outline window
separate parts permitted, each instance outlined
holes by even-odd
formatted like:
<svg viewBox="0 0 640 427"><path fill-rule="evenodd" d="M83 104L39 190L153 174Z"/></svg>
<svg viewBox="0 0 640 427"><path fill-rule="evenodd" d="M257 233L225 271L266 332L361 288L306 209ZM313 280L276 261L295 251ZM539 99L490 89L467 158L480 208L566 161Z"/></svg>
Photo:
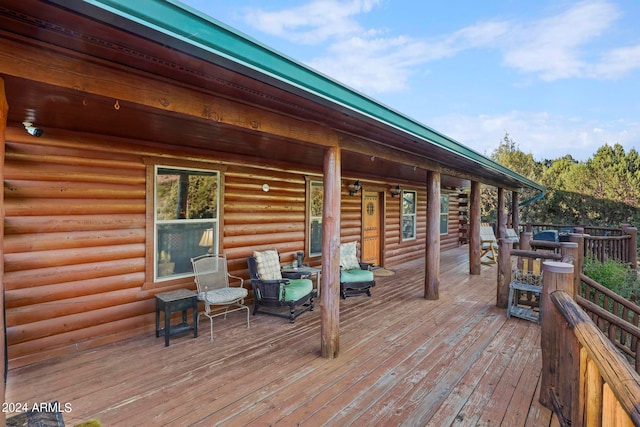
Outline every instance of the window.
<svg viewBox="0 0 640 427"><path fill-rule="evenodd" d="M309 190L309 210L308 214L309 222L309 256L317 256L321 255L322 249L322 221L323 199L323 183L318 181L310 181Z"/></svg>
<svg viewBox="0 0 640 427"><path fill-rule="evenodd" d="M440 234L448 234L449 212L449 194L440 194Z"/></svg>
<svg viewBox="0 0 640 427"><path fill-rule="evenodd" d="M416 239L416 191L406 191L402 190L402 240Z"/></svg>
<svg viewBox="0 0 640 427"><path fill-rule="evenodd" d="M160 281L193 275L190 258L209 252L216 253L218 249L219 183L219 172L184 168L174 168L163 166L155 166L154 207L154 280Z"/></svg>

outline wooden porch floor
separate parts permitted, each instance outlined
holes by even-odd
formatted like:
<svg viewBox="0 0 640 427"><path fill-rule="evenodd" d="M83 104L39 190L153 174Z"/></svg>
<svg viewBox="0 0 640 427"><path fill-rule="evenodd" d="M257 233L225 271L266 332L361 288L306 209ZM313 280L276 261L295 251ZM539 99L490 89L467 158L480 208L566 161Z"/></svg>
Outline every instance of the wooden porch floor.
<svg viewBox="0 0 640 427"><path fill-rule="evenodd" d="M539 325L519 319L506 319L505 310L495 308L496 266L483 266L481 276L468 276L467 247L443 252L439 301L423 300L423 261L413 261L398 267L394 276L378 278L372 297L353 297L341 302L340 356L334 360L320 358L320 307L299 317L292 326L286 319L263 315L251 316L251 329L244 327L242 315L237 312L215 321L215 342L209 342L208 319L203 318L198 339L188 336L173 338L169 347L153 333L60 358L8 371L6 402L35 403L53 401L70 404L70 411L63 414L67 426L96 417L106 426L198 425L259 426L281 425L330 426L422 426L550 426L552 414L538 403L540 372Z"/></svg>

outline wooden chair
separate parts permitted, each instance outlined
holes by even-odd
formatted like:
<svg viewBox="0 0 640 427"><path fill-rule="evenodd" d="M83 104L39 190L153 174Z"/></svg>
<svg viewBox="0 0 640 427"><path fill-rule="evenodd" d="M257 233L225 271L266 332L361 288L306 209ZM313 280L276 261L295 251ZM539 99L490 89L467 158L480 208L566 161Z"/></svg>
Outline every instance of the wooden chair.
<svg viewBox="0 0 640 427"><path fill-rule="evenodd" d="M493 264L497 262L497 253L498 248L497 241L493 229L490 225L486 223L482 223L480 229L481 251L481 263L486 265Z"/></svg>
<svg viewBox="0 0 640 427"><path fill-rule="evenodd" d="M507 318L513 316L540 323L540 297L542 290L542 282L543 278L540 259L517 257L516 265L512 272L512 279L509 285L509 292L507 312Z"/></svg>
<svg viewBox="0 0 640 427"><path fill-rule="evenodd" d="M505 238L513 243L513 248L518 248L519 246L519 236L517 232L512 228L507 228L506 230L506 234Z"/></svg>
<svg viewBox="0 0 640 427"><path fill-rule="evenodd" d="M343 299L349 296L364 294L371 296L371 287L375 286L374 276L371 270L371 264L359 262L357 255L357 241L340 245L340 262L341 266L340 277L340 292Z"/></svg>
<svg viewBox="0 0 640 427"><path fill-rule="evenodd" d="M294 323L296 318L301 314L308 311L312 311L314 307L313 302L314 294L312 280L300 278L300 275L288 275L284 278L280 265L280 257L276 249L263 251L254 251L253 256L246 259L254 293L254 307L253 314L261 313L288 318L290 323ZM280 308L289 308L289 313L283 313Z"/></svg>
<svg viewBox="0 0 640 427"><path fill-rule="evenodd" d="M244 305L244 298L248 296L248 291L243 286L243 279L229 274L227 270L227 263L225 254L206 254L191 259L194 273L194 278L197 288L198 294L198 298L204 305L204 310L198 313L198 322L201 315L207 316L210 320L210 340L214 341L213 332L213 317L223 315L226 320L227 313L240 310L247 310L247 328L250 328L249 312L249 308ZM238 287L231 287L229 284L229 278L237 279L240 282Z"/></svg>

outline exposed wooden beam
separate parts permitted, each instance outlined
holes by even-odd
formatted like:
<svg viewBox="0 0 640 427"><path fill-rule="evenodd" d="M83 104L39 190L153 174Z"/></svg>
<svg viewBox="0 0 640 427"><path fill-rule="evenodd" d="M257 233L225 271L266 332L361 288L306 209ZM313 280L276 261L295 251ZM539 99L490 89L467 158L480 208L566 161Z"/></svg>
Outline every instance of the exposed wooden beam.
<svg viewBox="0 0 640 427"><path fill-rule="evenodd" d="M19 42L0 32L4 37L0 37L0 72L12 76L32 80L83 93L111 98L122 104L129 102L147 107L185 115L200 120L205 120L325 146L337 146L338 140L336 133L328 128L313 122L305 121L221 97L202 88L193 88L141 71L134 71L126 67L109 66L93 58L68 50L36 42Z"/></svg>

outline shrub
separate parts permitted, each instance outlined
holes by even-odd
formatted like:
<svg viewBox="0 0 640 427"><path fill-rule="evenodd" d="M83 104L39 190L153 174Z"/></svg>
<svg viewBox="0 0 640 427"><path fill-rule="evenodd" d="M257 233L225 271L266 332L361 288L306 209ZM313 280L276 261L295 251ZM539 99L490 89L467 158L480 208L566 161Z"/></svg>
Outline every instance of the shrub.
<svg viewBox="0 0 640 427"><path fill-rule="evenodd" d="M585 275L616 293L624 298L631 300L635 302L638 298L638 290L640 283L636 272L627 265L615 260L610 260L605 262L601 262L594 258L585 258L583 269Z"/></svg>

